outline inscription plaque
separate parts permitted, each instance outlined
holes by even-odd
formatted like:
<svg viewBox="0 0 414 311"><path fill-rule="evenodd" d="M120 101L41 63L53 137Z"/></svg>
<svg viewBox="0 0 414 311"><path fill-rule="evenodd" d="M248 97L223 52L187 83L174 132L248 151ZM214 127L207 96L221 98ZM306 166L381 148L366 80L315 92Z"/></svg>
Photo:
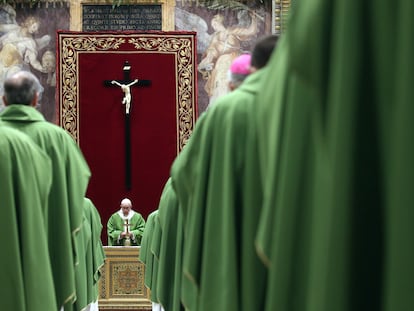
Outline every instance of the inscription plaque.
<svg viewBox="0 0 414 311"><path fill-rule="evenodd" d="M112 5L88 5L82 5L82 31L117 31L140 30L162 30L162 5L122 5L114 8Z"/></svg>

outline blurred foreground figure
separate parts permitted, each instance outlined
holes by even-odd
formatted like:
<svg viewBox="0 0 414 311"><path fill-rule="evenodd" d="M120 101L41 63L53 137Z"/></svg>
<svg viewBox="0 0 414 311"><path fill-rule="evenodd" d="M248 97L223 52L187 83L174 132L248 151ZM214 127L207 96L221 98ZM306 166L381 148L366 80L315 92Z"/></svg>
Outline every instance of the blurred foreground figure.
<svg viewBox="0 0 414 311"><path fill-rule="evenodd" d="M79 260L77 252L78 248L76 244L78 235L82 225L84 198L90 175L90 170L79 148L69 134L62 128L46 121L42 114L36 109L42 94L43 88L36 76L27 71L19 71L6 79L4 86L4 93L3 100L6 107L0 114L0 119L7 125L27 134L50 158L52 165L52 184L48 200L49 207L45 219L45 229L48 234L48 239L57 303L56 309L72 310L72 305L76 299L75 268Z"/></svg>
<svg viewBox="0 0 414 311"><path fill-rule="evenodd" d="M0 123L0 208L1 212L0 223L0 233L4 240L0 262L2 270L0 274L0 281L3 285L0 297L1 305L3 310L39 311L46 310L56 310L56 301L47 241L47 235L44 223L44 216L47 212L47 201L52 180L51 171L51 164L48 156L33 143L26 135L5 126Z"/></svg>
<svg viewBox="0 0 414 311"><path fill-rule="evenodd" d="M262 200L262 187L258 167L258 159L255 122L257 107L257 99L261 86L266 63L272 52L277 40L276 36L267 55L259 53L263 67L257 67L254 73L249 74L242 84L233 91L220 97L200 116L190 139L171 167L171 186L178 209L177 214L182 217L182 239L177 231L177 247L183 253L177 253L176 260L182 271L182 279L180 277L181 301L186 310L209 311L240 311L263 310L266 292L267 268L258 256L254 245ZM162 220L162 208L160 207L159 215ZM255 58L252 53L251 64Z"/></svg>
<svg viewBox="0 0 414 311"><path fill-rule="evenodd" d="M414 148L411 136L414 131L414 70L414 18L414 1L402 1L317 0L300 2L286 32L270 62L258 96L257 117L261 171L264 188L264 203L256 243L261 258L268 267L269 277L265 310L335 311L376 310L390 311L414 309L414 193Z"/></svg>

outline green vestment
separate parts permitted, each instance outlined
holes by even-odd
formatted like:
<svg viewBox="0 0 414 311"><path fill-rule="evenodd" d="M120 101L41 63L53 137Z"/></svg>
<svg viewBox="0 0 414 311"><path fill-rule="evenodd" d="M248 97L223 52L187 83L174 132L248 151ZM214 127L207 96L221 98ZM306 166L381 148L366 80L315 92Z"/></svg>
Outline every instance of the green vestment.
<svg viewBox="0 0 414 311"><path fill-rule="evenodd" d="M69 134L62 128L46 121L43 117L35 108L23 105L10 105L0 113L0 117L4 123L25 133L48 154L52 162L52 185L49 197L49 209L46 224L48 232L49 250L50 254L57 301L59 310L63 305L70 311L76 297L75 288L75 265L77 261L76 241L75 237L81 228L83 211L83 202L90 175L90 170L79 148Z"/></svg>
<svg viewBox="0 0 414 311"><path fill-rule="evenodd" d="M89 271L90 268L87 261L87 254L91 245L91 225L89 219L84 210L82 226L80 232L76 235L77 243L77 249L79 260L76 266L75 272L76 280L76 300L73 306L73 311L84 309L88 304L88 280L91 276Z"/></svg>
<svg viewBox="0 0 414 311"><path fill-rule="evenodd" d="M152 285L153 260L153 256L151 252L151 243L153 234L153 230L155 226L155 220L159 210L155 210L148 216L142 239L142 243L141 245L139 259L145 266L144 284L147 288L151 289ZM151 295L152 302L153 300Z"/></svg>
<svg viewBox="0 0 414 311"><path fill-rule="evenodd" d="M183 235L182 216L178 207L178 203L170 178L165 185L160 200L158 208L158 216L161 232L161 237L158 268L157 287L157 291L159 303L163 306L164 310L177 311L184 310L181 301L182 253L182 243Z"/></svg>
<svg viewBox="0 0 414 311"><path fill-rule="evenodd" d="M89 276L87 280L88 296L88 303L97 301L99 293L98 282L101 277L101 270L105 262L105 254L104 249L102 244L101 235L103 227L101 220L100 214L91 200L85 197L85 211L91 225L91 236L90 247L86 255Z"/></svg>
<svg viewBox="0 0 414 311"><path fill-rule="evenodd" d="M74 305L74 310L82 310L89 304L95 302L98 298L98 283L101 273L100 269L103 265L105 256L101 240L100 238L102 229L102 225L99 213L90 199L86 198L84 200L84 220L82 226L82 230L80 231L78 245L78 252L81 259L76 267L77 292L77 299Z"/></svg>
<svg viewBox="0 0 414 311"><path fill-rule="evenodd" d="M414 57L414 1L397 1L318 0L300 2L272 59L260 90L258 117L259 148L261 155L265 198L257 244L269 268L269 282L265 310L319 311L378 310L389 311L414 309L414 224L414 194L412 187L414 180L414 149L412 140L414 107L411 100L414 96Z"/></svg>
<svg viewBox="0 0 414 311"><path fill-rule="evenodd" d="M125 239L121 239L120 236L121 233L126 231L125 223L125 219L121 218L122 211L120 210L112 215L109 219L107 224L108 242L108 246L123 246ZM129 232L133 234L133 239L131 236L131 246L136 246L141 244L142 235L145 227L145 221L141 214L131 210L130 213L133 213L133 216L128 220L129 224Z"/></svg>
<svg viewBox="0 0 414 311"><path fill-rule="evenodd" d="M154 224L151 236L150 246L149 251L152 258L152 267L151 280L149 284L149 288L151 289L151 301L156 302L154 303L159 303L158 292L158 286L157 288L158 281L159 261L160 257L161 235L161 229L158 214L154 219Z"/></svg>
<svg viewBox="0 0 414 311"><path fill-rule="evenodd" d="M257 168L257 157L254 127L256 106L255 99L261 82L262 70L248 77L238 89L218 99L200 118L188 143L171 167L171 179L183 213L184 229L182 297L184 306L190 310L259 310L263 308L266 279L266 270L256 253L254 243L262 200L261 195L260 172Z"/></svg>
<svg viewBox="0 0 414 311"><path fill-rule="evenodd" d="M145 265L145 271L144 282L145 286L151 290L151 298L150 296L152 302L159 303L157 293L157 283L158 271L159 253L161 234L160 227L158 217L158 209L149 215L147 220L147 224L144 231L143 242L141 246L140 253L140 259Z"/></svg>
<svg viewBox="0 0 414 311"><path fill-rule="evenodd" d="M44 216L47 208L47 202L52 180L50 159L29 137L13 129L3 126L0 121L0 208L1 212L0 223L0 232L4 241L1 252L0 261L1 268L0 279L2 286L0 297L0 303L3 310L35 311L56 310L56 300L47 240L47 235Z"/></svg>

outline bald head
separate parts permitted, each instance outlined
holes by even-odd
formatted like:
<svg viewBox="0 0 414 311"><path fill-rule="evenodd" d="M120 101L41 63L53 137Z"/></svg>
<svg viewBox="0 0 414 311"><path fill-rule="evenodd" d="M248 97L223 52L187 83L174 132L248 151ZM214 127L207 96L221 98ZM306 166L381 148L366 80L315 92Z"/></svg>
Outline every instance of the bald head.
<svg viewBox="0 0 414 311"><path fill-rule="evenodd" d="M43 88L40 83L38 79L35 75L30 72L26 71L19 71L6 79L4 83L4 94L3 99L6 105L20 104L23 105L30 105L35 106L38 102L40 98Z"/></svg>

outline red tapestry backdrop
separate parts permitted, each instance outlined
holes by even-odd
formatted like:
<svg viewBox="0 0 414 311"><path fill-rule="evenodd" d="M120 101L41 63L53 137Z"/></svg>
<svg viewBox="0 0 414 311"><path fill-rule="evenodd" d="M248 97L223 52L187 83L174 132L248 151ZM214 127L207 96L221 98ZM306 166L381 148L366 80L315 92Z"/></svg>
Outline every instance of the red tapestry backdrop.
<svg viewBox="0 0 414 311"><path fill-rule="evenodd" d="M195 32L93 33L58 32L58 110L60 125L68 131L79 144L92 171L92 175L87 193L99 211L104 227L102 238L103 244L107 245L106 224L111 214L119 209L120 200L126 196L132 200L135 209L146 218L148 214L157 208L162 188L168 177L171 164L190 136L197 114L196 108L195 47ZM131 86L130 131L131 181L130 190L126 185L125 150L125 121L126 107L122 102L125 94L120 86L109 83L113 80L124 80L123 68L126 61L130 64L130 79L149 80L149 85Z"/></svg>

